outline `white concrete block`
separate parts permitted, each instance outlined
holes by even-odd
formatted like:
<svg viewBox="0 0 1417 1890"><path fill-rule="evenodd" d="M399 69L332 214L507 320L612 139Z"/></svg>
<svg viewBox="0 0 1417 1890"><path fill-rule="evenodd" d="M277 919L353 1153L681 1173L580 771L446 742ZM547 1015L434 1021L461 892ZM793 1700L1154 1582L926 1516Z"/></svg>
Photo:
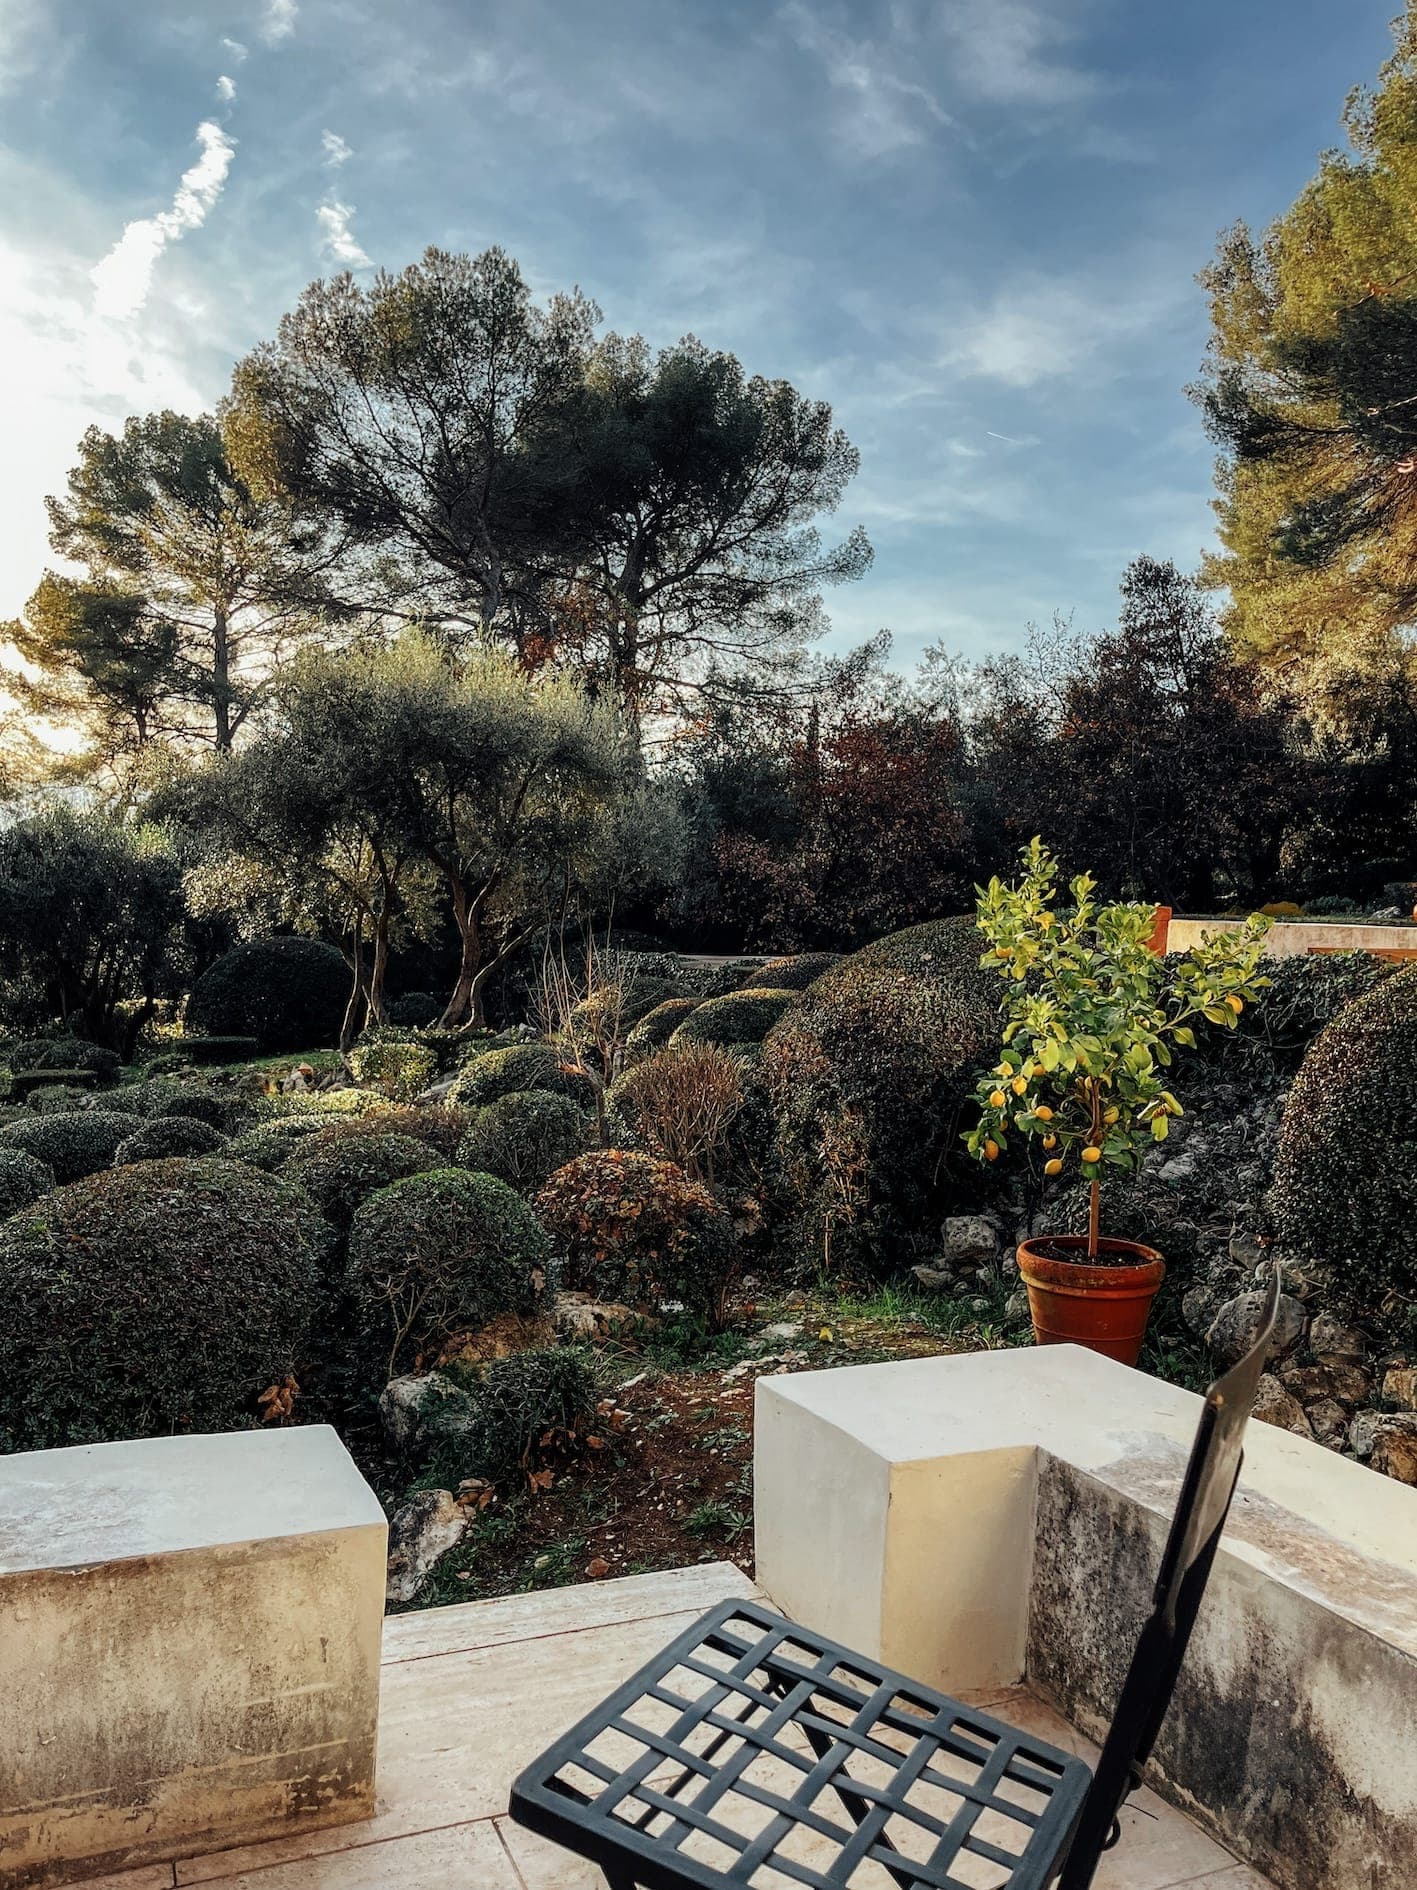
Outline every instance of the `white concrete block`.
<svg viewBox="0 0 1417 1890"><path fill-rule="evenodd" d="M142 1440L0 1458L0 1886L56 1882L372 1815L386 1532L383 1511L331 1428L310 1428Z"/></svg>

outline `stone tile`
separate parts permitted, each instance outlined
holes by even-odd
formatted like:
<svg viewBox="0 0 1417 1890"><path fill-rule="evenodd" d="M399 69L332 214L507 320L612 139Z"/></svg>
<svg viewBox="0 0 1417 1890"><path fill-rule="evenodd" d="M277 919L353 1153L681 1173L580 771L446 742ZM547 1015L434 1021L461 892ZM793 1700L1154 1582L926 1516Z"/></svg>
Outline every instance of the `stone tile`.
<svg viewBox="0 0 1417 1890"><path fill-rule="evenodd" d="M605 1880L597 1866L506 1820L499 1820L497 1828L514 1862L524 1890L605 1890Z"/></svg>
<svg viewBox="0 0 1417 1890"><path fill-rule="evenodd" d="M1223 1871L1187 1881L1180 1885L1172 1886L1170 1890L1272 1890L1270 1882L1246 1865L1235 1864Z"/></svg>
<svg viewBox="0 0 1417 1890"><path fill-rule="evenodd" d="M410 1890L411 1885L426 1890L522 1890L515 1869L490 1820L376 1842L323 1855L298 1857L266 1866L247 1865L220 1879L224 1890ZM244 1856L253 1857L258 1847L252 1847Z"/></svg>
<svg viewBox="0 0 1417 1890"><path fill-rule="evenodd" d="M169 1862L136 1867L132 1869L83 1879L84 1890L171 1890L175 1880L174 1865Z"/></svg>
<svg viewBox="0 0 1417 1890"><path fill-rule="evenodd" d="M750 1597L757 1592L751 1580L731 1562L713 1563L472 1603L456 1604L387 1618L384 1625L383 1658L385 1666L414 1659L685 1612L701 1612L731 1596Z"/></svg>

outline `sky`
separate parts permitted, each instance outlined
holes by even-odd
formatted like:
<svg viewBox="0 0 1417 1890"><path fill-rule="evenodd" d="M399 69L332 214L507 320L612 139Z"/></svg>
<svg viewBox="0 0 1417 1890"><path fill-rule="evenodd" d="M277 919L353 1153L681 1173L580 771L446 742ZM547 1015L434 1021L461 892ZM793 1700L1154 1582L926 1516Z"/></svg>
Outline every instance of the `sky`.
<svg viewBox="0 0 1417 1890"><path fill-rule="evenodd" d="M0 619L17 613L48 560L43 495L60 489L83 429L163 406L194 413L220 399L238 356L266 337L313 276L401 268L430 244L473 251L498 243L518 258L536 295L579 284L613 327L666 345L689 332L831 404L863 460L835 523L868 528L876 558L866 578L829 594L830 645L845 648L887 627L902 666L933 641L972 657L1021 643L1028 624L1061 612L1087 631L1113 622L1120 572L1141 551L1192 567L1211 538L1211 448L1184 390L1204 359L1207 311L1195 277L1235 218L1261 226L1288 206L1340 132L1345 93L1378 72L1394 0L707 0L0 0Z"/></svg>

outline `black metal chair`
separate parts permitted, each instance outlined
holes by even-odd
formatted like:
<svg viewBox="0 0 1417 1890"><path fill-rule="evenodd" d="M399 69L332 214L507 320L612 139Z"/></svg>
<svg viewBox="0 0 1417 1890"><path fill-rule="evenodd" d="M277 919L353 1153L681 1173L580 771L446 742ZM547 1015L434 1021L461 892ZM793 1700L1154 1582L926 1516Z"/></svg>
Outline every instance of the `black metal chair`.
<svg viewBox="0 0 1417 1890"><path fill-rule="evenodd" d="M1277 1273L1265 1298L1252 1351L1209 1388L1145 1624L1094 1773L1082 1760L799 1626L757 1603L733 1601L715 1607L529 1766L513 1785L509 1810L516 1821L598 1864L611 1890L1042 1890L1088 1890L1102 1855L1118 1839L1120 1807L1138 1782L1167 1710L1239 1476L1243 1435L1268 1351L1280 1291Z"/></svg>

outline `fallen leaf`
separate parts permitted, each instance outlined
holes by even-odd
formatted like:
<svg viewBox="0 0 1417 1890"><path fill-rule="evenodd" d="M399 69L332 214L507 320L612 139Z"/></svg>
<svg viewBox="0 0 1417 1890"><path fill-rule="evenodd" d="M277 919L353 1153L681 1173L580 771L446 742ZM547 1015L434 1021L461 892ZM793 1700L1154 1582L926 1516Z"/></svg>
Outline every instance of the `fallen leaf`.
<svg viewBox="0 0 1417 1890"><path fill-rule="evenodd" d="M594 1580L602 1578L609 1573L610 1563L602 1557L597 1556L588 1563L585 1573L588 1578Z"/></svg>

